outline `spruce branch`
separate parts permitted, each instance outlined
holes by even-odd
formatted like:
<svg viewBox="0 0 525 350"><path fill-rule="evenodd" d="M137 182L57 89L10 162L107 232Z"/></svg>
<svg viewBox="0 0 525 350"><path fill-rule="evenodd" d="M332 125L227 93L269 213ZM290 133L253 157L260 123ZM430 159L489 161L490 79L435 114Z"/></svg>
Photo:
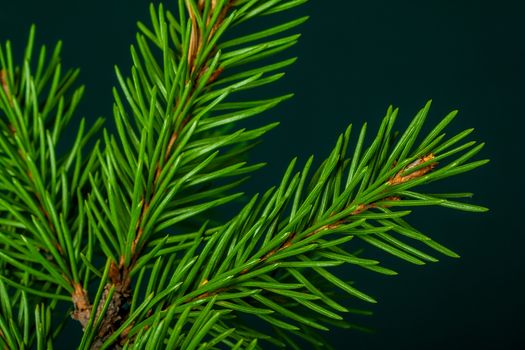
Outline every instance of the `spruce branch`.
<svg viewBox="0 0 525 350"><path fill-rule="evenodd" d="M152 238L201 213L239 198L241 193L227 194L238 182L227 179L249 173L259 168L262 164L250 165L238 159L245 148L276 125L273 124L252 130L241 129L228 134L227 130L237 121L258 115L290 97L289 95L267 100L238 103L224 102L236 92L270 83L280 78L281 74L264 77L265 73L284 67L293 61L267 65L239 74L224 75L228 68L252 63L287 48L298 40L296 35L253 44L260 36L245 37L242 42L230 43L227 49L221 48L221 38L227 29L240 23L260 12L278 11L277 3L263 4L256 1L235 3L231 1L205 2L181 1L178 21L160 5L158 10L151 6L152 30L146 29L146 25L139 25L145 35L137 37L138 51L132 47L133 66L131 79L125 79L117 68L117 73L124 98L115 90L116 105L114 111L118 137L105 133L106 149L98 154L101 172L89 176L93 190L85 204L91 228L101 245L103 252L112 262L104 298L115 285L109 308L123 310L104 320L104 324L117 325L129 315L119 305L129 304L131 277L138 262L143 266L152 254L142 254L145 247ZM92 315L93 306L84 307L85 293L73 297L83 303L77 305L76 318L86 320ZM278 34L302 23L304 19L278 28L266 35ZM209 192L198 191L204 186L209 186L222 181L227 183ZM151 51L148 41L160 49L159 56ZM111 333L102 331L97 338L104 339Z"/></svg>
<svg viewBox="0 0 525 350"><path fill-rule="evenodd" d="M15 67L9 41L0 51L0 336L0 347L50 349L69 317L55 323L58 303L73 304L72 317L84 330L79 349L206 348L259 349L267 343L301 349L304 342L320 348L327 346L320 333L332 326L358 328L344 319L343 313L366 314L358 302L376 302L352 282L342 280L333 267L346 264L390 276L397 272L364 255L373 248L416 265L438 261L428 250L451 257L459 256L407 223L413 206L439 206L482 213L486 208L457 200L471 196L467 193L426 193L426 184L470 171L485 164L486 160L471 161L484 145L465 140L472 128L449 138L444 131L456 116L456 111L446 116L423 138L422 131L431 103L424 106L400 135L395 128L399 109L389 108L370 144L366 142L367 124L359 130L352 153L351 126L341 135L329 156L314 170L313 157L297 172L297 160L293 159L278 185L253 198L232 217L214 221L207 219L209 211L246 196L236 188L263 164L248 164L246 154L277 122L249 130L238 126L245 120L264 113L293 95L257 100L242 100L242 92L275 82L283 76L280 71L296 59L268 60L296 43L300 35L287 33L307 20L306 16L250 33L236 32L235 28L256 18L277 14L303 4L306 0L179 0L176 16L160 5L150 7L151 25L140 23L135 46L131 46L132 68L128 79L116 68L119 86L113 90L115 133L102 129L103 120L98 118L88 129L83 118L71 149L58 152L59 136L69 128L84 88L73 88L79 70L62 72L60 57L61 43L48 55L45 47L33 58L34 32L32 27L21 67ZM258 317L274 331L267 335L247 321Z"/></svg>
<svg viewBox="0 0 525 350"><path fill-rule="evenodd" d="M42 47L36 60L33 56L35 30L33 26L30 33L22 67L14 67L11 46L9 42L0 51L0 77L2 88L0 92L0 211L3 215L0 219L0 263L2 267L1 280L10 286L44 299L52 299L52 304L36 308L35 321L43 327L50 327L49 321L41 318L53 311L58 300L70 300L72 293L90 279L85 277L86 269L80 261L80 254L91 254L84 245L85 227L81 205L82 193L87 190L87 174L81 174L81 168L89 172L96 167L93 156L85 158L88 143L102 125L102 119L97 120L87 131L85 120L81 120L73 147L63 154L58 154L56 148L62 134L72 119L83 92L83 86L71 91L79 70L71 70L63 74L60 60L61 42L57 45L48 58L46 47ZM51 341L52 334L37 333L38 338L34 341L27 338L23 339L23 345L29 347L34 342ZM25 316L25 328L30 323ZM17 303L16 296L11 302Z"/></svg>
<svg viewBox="0 0 525 350"><path fill-rule="evenodd" d="M482 148L471 142L458 145L462 138L457 136L448 139L441 133L446 123L439 123L417 147L413 146L416 140L415 130L420 130L427 115L430 104L419 112L397 143L386 143L392 136L397 110L389 110L372 145L362 152L366 126L361 129L356 150L350 158L346 156L350 138L350 127L339 139L336 147L308 181L313 161L309 160L301 171L294 174L295 160L291 163L278 187L269 191L259 200L256 195L239 214L224 226L210 230L204 229L192 236L187 236L187 241L193 241L177 264L169 255L173 252L166 248L166 255L159 253L152 270L148 287L159 284L171 293L161 304L148 304L156 310L142 322L131 328L127 335L139 334L142 340L177 326L187 310L203 308L202 314L217 316L217 320L208 326L202 336L214 343L213 333L218 337L227 333L231 341L256 339L235 331L245 314L254 315L269 323L281 337L257 334L257 338L280 344L299 346L286 332L307 331L309 341L315 345L321 342L313 330L328 330L327 325L343 320L340 314L351 311L330 297L330 291L337 288L357 299L374 303L375 299L329 272L328 268L347 263L387 275L396 274L393 270L380 266L379 262L349 252L347 246L354 237L408 262L418 265L438 260L421 249L425 246L453 258L457 255L412 227L404 219L411 212L392 210L396 207L411 207L437 205L469 211L486 211L483 207L451 201L457 195L417 195L409 189L473 169L484 164L485 160L466 163ZM194 331L190 330L174 344L186 349ZM191 327L204 327L197 319L189 320ZM320 279L325 281L314 285L308 281ZM443 119L450 123L455 112ZM164 270L160 278L160 265Z"/></svg>

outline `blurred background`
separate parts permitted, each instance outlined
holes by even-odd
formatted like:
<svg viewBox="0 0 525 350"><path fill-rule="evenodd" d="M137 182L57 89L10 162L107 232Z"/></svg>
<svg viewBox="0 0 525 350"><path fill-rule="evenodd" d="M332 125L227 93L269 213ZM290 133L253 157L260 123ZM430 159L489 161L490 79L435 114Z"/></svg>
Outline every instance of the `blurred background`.
<svg viewBox="0 0 525 350"><path fill-rule="evenodd" d="M310 154L325 158L338 136L350 122L359 127L366 119L374 128L390 104L401 108L399 129L430 99L434 100L429 121L435 123L450 110L459 109L461 114L451 128L452 132L471 127L477 128L473 138L488 143L481 156L493 160L486 167L439 184L439 191L475 191L475 202L491 208L488 214L471 214L431 208L416 211L411 222L422 231L456 251L463 257L458 260L444 258L438 263L421 267L407 265L400 261L387 260L387 264L401 273L389 278L365 272L355 276L358 287L376 297L380 303L371 307L375 316L352 318L356 322L376 330L374 334L336 330L328 338L341 349L523 349L525 254L523 162L525 115L523 111L525 87L525 5L522 1L448 0L406 1L399 0L341 1L311 0L308 4L284 16L311 15L310 20L298 30L303 34L300 44L286 53L300 58L271 92L295 92L295 98L266 114L262 123L279 120L282 125L269 134L253 154L253 161L267 161L270 165L255 174L245 191L258 192L277 182L291 158L298 155L303 163ZM54 44L59 39L64 41L63 59L66 67L78 66L82 68L81 80L88 88L79 114L94 119L101 115L111 119L112 87L116 83L113 64L129 72L129 46L134 40L136 21L148 19L148 0L107 0L73 1L3 0L0 9L0 41L11 39L18 51L22 49L31 23L36 23L38 43ZM174 0L164 3L174 9Z"/></svg>

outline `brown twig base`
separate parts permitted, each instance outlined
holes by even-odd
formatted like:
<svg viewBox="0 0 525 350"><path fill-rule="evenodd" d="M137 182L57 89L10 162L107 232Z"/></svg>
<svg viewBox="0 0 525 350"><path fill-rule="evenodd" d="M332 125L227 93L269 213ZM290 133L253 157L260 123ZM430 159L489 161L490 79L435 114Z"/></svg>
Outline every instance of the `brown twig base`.
<svg viewBox="0 0 525 350"><path fill-rule="evenodd" d="M105 304L109 303L102 320L98 328L96 336L91 347L92 350L100 349L106 339L110 337L122 324L128 318L128 307L131 296L130 279L126 269L122 269L112 262L109 273L110 283L106 284L100 301L98 305L95 317L95 321L99 318L104 308ZM83 286L76 284L72 299L76 310L72 314L72 318L76 320L82 325L83 329L87 327L93 308L89 301L87 291L81 287ZM115 343L111 349L117 350L121 348L121 341ZM122 340L128 335L125 331L121 335ZM108 299L113 288L111 299L108 303Z"/></svg>
<svg viewBox="0 0 525 350"><path fill-rule="evenodd" d="M109 296L111 290L113 287L113 292L103 319L98 329L98 333L91 349L96 350L100 348L106 339L112 335L122 324L127 318L129 313L128 308L131 296L130 280L127 269L119 267L113 262L110 267L109 276L111 282L106 285L101 299L97 309L97 316L101 314ZM116 342L111 349L117 350L121 348L120 342ZM126 337L128 334L122 333L121 339Z"/></svg>

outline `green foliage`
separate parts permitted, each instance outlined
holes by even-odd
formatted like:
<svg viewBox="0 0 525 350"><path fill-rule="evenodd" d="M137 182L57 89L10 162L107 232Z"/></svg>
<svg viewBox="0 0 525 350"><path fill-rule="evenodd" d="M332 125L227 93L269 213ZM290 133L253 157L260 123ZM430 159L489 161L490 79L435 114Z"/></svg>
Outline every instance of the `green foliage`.
<svg viewBox="0 0 525 350"><path fill-rule="evenodd" d="M74 88L78 70L61 72L60 42L50 54L44 46L35 55L33 27L21 65L16 67L9 41L0 51L0 343L0 348L51 349L64 325L72 320L63 315L64 304L74 307L72 316L84 328L78 349L175 349L258 349L268 343L300 349L305 342L317 348L328 346L319 333L333 327L354 327L346 313L367 313L348 307L346 300L376 303L374 298L339 276L336 266L348 264L389 276L397 273L363 254L374 248L417 266L438 260L431 253L459 257L406 222L412 206L441 206L464 211L483 212L485 208L456 200L472 196L467 193L430 194L423 185L472 170L488 162L472 159L484 146L466 139L472 128L449 138L444 131L457 112L448 114L424 136L421 131L429 113L430 103L421 109L402 133L395 132L398 110L390 107L371 143L366 142L367 124L351 139L351 125L338 139L330 155L315 169L312 157L300 169L293 159L280 182L262 195L254 195L235 216L218 221L206 219L206 212L243 197L236 188L263 165L247 163L247 153L276 122L254 129L241 128L242 120L260 115L292 96L287 95L261 100L246 100L242 92L278 81L294 58L275 61L269 58L297 43L299 35L289 33L308 18L297 18L247 35L241 24L259 17L274 15L301 5L306 0L209 0L205 1L179 0L175 15L161 6L150 6L151 25L139 23L136 45L131 47L132 67L129 79L116 69L119 87L114 89L114 132L102 130L103 120L79 122L74 143L68 150L59 147L61 134L69 129L84 88Z"/></svg>

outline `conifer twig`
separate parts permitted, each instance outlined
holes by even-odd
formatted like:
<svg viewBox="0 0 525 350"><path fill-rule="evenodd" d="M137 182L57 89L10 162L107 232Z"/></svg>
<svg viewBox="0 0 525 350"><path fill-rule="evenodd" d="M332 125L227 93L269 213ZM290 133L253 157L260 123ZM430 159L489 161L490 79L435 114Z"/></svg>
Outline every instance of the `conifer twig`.
<svg viewBox="0 0 525 350"><path fill-rule="evenodd" d="M83 331L78 349L259 349L269 343L283 347L302 348L305 342L321 348L327 345L318 331L327 331L330 325L346 327L343 313L368 314L347 305L348 301L374 303L375 299L355 284L341 279L331 267L347 264L389 276L397 272L364 255L372 248L416 265L438 261L428 250L451 257L459 256L408 223L412 207L439 206L470 212L483 212L488 209L461 200L471 193L423 193L424 185L468 172L486 164L487 160L472 160L484 146L464 139L472 133L472 128L450 137L443 131L456 117L455 111L442 118L425 136L422 131L430 110L429 101L398 136L395 128L399 110L390 106L370 144L366 144L367 124L361 128L354 143L351 124L340 136L330 154L316 168L311 157L299 171L294 158L275 187L248 200L237 212L217 219L209 212L246 196L236 188L263 164L248 164L246 155L277 122L250 129L241 127L246 119L263 114L293 95L251 100L245 91L273 83L283 77L282 69L295 62L295 58L269 60L295 44L300 35L286 33L307 21L307 16L275 24L265 18L302 5L307 0L180 0L175 16L161 5L150 7L151 25L140 23L136 45L131 47L132 68L128 79L116 68L118 87L114 89L115 132L98 133L104 122L99 118L89 129L82 119L71 147L58 151L59 140L73 118L84 88L72 89L79 70L62 71L59 43L49 55L44 47L34 56L34 32L32 28L21 66L16 68L9 41L0 50L0 348L50 348L70 318L59 321L60 303L74 304L71 316ZM257 17L265 28L248 33L232 30ZM268 335L246 320L246 315L261 319L273 332Z"/></svg>

